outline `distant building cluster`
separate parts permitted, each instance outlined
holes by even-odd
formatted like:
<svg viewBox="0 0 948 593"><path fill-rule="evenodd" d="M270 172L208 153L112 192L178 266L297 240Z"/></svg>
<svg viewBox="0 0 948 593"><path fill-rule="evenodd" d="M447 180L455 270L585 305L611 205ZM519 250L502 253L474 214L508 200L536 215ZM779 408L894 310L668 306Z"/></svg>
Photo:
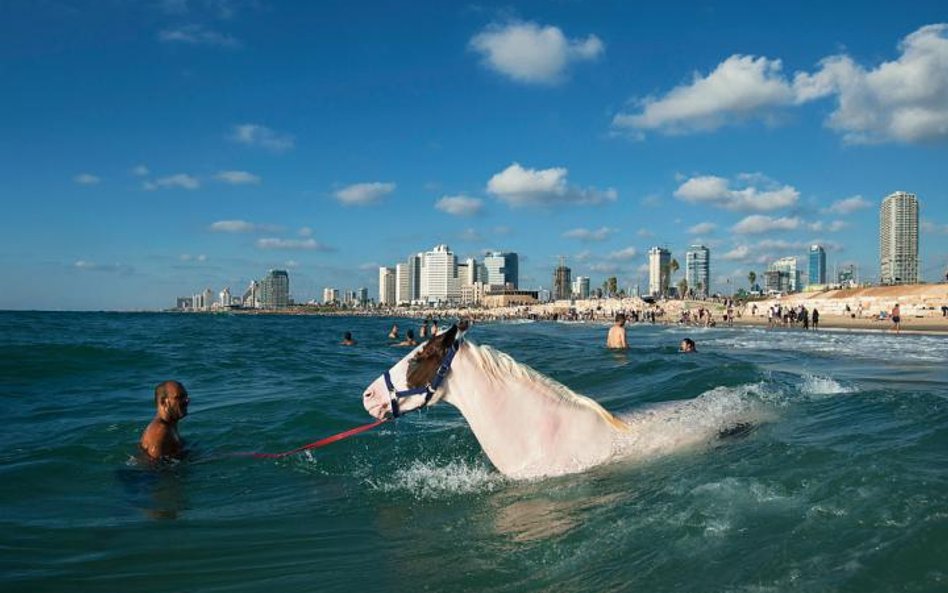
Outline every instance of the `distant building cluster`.
<svg viewBox="0 0 948 593"><path fill-rule="evenodd" d="M235 309L262 309L269 310L286 308L291 304L289 286L289 276L285 270L270 270L262 280L253 280L241 296L233 295L228 287L215 294L210 288L191 296L178 297L175 308L180 311L211 311Z"/></svg>
<svg viewBox="0 0 948 593"><path fill-rule="evenodd" d="M501 302L505 304L531 304L537 302L538 296L536 291L519 291L519 258L516 252L487 252L481 261L471 257L460 262L448 245L440 244L425 252L421 252L411 255L405 261L392 266L379 267L379 282L378 303L385 306L438 305L486 305Z"/></svg>

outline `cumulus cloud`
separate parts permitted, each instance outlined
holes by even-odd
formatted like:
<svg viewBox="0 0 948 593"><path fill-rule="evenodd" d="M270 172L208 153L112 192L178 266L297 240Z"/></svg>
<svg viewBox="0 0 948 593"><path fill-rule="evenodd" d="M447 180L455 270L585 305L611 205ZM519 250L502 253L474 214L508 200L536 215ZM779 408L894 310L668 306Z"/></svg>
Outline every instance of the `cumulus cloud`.
<svg viewBox="0 0 948 593"><path fill-rule="evenodd" d="M225 48L235 48L240 47L240 42L232 36L209 29L199 24L189 24L174 28L160 31L158 37L160 41L167 43L178 43L197 46L209 46Z"/></svg>
<svg viewBox="0 0 948 593"><path fill-rule="evenodd" d="M99 184L101 180L98 176L88 173L82 173L73 177L74 183L81 185L94 185Z"/></svg>
<svg viewBox="0 0 948 593"><path fill-rule="evenodd" d="M627 261L636 258L638 254L638 250L633 245L620 250L611 252L606 258L610 260L621 261Z"/></svg>
<svg viewBox="0 0 948 593"><path fill-rule="evenodd" d="M74 262L73 267L79 270L84 271L111 273L126 275L133 273L134 269L130 266L120 263L106 264L102 264L87 260L78 260Z"/></svg>
<svg viewBox="0 0 948 593"><path fill-rule="evenodd" d="M215 179L222 182L233 185L255 185L261 183L261 178L258 176L245 171L232 170L230 171L220 171L215 175Z"/></svg>
<svg viewBox="0 0 948 593"><path fill-rule="evenodd" d="M462 195L455 196L444 196L435 203L435 208L449 214L457 216L469 216L477 214L482 210L483 202L481 199L469 197Z"/></svg>
<svg viewBox="0 0 948 593"><path fill-rule="evenodd" d="M594 60L604 52L604 45L598 37L590 35L584 39L568 39L557 26L542 26L532 22L517 22L504 25L492 24L471 39L469 47L481 55L485 66L518 82L533 84L554 84L564 79L567 68L571 63Z"/></svg>
<svg viewBox="0 0 948 593"><path fill-rule="evenodd" d="M660 130L667 133L681 133L713 130L731 122L766 116L775 105L788 105L794 102L793 88L783 76L781 61L752 56L734 55L719 64L707 77L695 72L690 83L678 86L660 98L650 97L638 101L639 113L618 113L613 120L613 127L622 130Z"/></svg>
<svg viewBox="0 0 948 593"><path fill-rule="evenodd" d="M732 227L732 231L739 234L758 234L773 231L784 231L795 230L801 227L803 221L797 217L782 217L778 218L762 215L750 215L740 221Z"/></svg>
<svg viewBox="0 0 948 593"><path fill-rule="evenodd" d="M232 133L230 137L232 141L249 146L260 147L276 153L287 151L295 147L295 138L290 134L276 131L261 124L245 123L233 126Z"/></svg>
<svg viewBox="0 0 948 593"><path fill-rule="evenodd" d="M317 242L314 238L298 239L266 238L259 238L256 243L257 247L261 249L272 250L301 250L324 251L332 251L329 247Z"/></svg>
<svg viewBox="0 0 948 593"><path fill-rule="evenodd" d="M607 227L601 227L598 229L576 228L564 232L562 236L565 238L577 239L583 241L602 241L617 230Z"/></svg>
<svg viewBox="0 0 948 593"><path fill-rule="evenodd" d="M389 182L369 182L350 185L339 190L334 193L335 198L341 203L345 205L367 205L376 203L395 190L397 184Z"/></svg>
<svg viewBox="0 0 948 593"><path fill-rule="evenodd" d="M487 191L511 206L574 204L596 204L617 200L617 191L611 188L601 191L595 188L583 188L569 185L567 181L568 170L563 167L544 169L526 169L518 163L514 163L502 171L492 176L487 185Z"/></svg>
<svg viewBox="0 0 948 593"><path fill-rule="evenodd" d="M705 204L737 211L770 211L795 205L799 197L799 192L790 185L780 185L759 174L741 174L736 181L737 187L732 187L732 181L718 176L699 176L688 179L681 184L674 194L677 198L690 203Z"/></svg>
<svg viewBox="0 0 948 593"><path fill-rule="evenodd" d="M826 98L834 98L837 106L825 122L828 127L842 134L845 141L853 143L872 143L890 141L909 143L948 140L948 23L925 25L899 42L900 57L873 67L863 67L848 55L840 54L823 59L814 72L797 72L792 78L783 74L781 60L754 56L732 55L707 75L695 73L690 83L678 86L661 97L650 97L636 101L636 112L616 114L612 123L614 129L638 135L649 130L672 134L715 130L721 126L751 119L771 120L783 109Z"/></svg>
<svg viewBox="0 0 948 593"><path fill-rule="evenodd" d="M143 188L149 191L153 191L164 188L178 188L192 190L196 189L200 187L200 180L190 175L181 173L149 181L143 182Z"/></svg>
<svg viewBox="0 0 948 593"><path fill-rule="evenodd" d="M697 235L707 234L713 232L717 228L716 224L709 222L703 222L690 227L687 231L688 234Z"/></svg>
<svg viewBox="0 0 948 593"><path fill-rule="evenodd" d="M872 207L872 203L858 195L833 202L827 209L830 212L841 214L850 214L861 209Z"/></svg>
<svg viewBox="0 0 948 593"><path fill-rule="evenodd" d="M223 220L214 222L209 226L209 230L213 232L239 233L258 232L271 232L280 230L278 226L266 224L259 224L237 219L232 220Z"/></svg>

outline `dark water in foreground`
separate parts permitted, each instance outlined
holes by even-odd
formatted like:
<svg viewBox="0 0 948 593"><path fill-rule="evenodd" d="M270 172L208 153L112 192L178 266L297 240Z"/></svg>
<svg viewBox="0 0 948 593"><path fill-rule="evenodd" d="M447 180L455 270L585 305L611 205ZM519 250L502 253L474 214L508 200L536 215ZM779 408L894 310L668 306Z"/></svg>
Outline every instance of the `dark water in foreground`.
<svg viewBox="0 0 948 593"><path fill-rule="evenodd" d="M715 390L767 406L774 419L743 438L644 463L616 463L578 475L529 483L507 481L492 469L457 411L444 405L321 450L277 461L213 458L218 453L242 450L281 451L370 420L359 403L363 387L406 352L387 345L388 320L299 317L124 314L0 313L0 523L0 590L5 592L296 591L740 591L947 591L948 581L948 340L942 337L633 327L627 356L604 351L604 326L557 324L483 324L468 333L472 341L492 345L619 413L650 402L691 398ZM191 414L181 431L198 452L198 460L154 473L133 461L137 439L153 412L152 388L165 377L182 380L192 394ZM674 352L684 335L696 337L701 353L685 357ZM352 349L335 345L347 328L361 341Z"/></svg>

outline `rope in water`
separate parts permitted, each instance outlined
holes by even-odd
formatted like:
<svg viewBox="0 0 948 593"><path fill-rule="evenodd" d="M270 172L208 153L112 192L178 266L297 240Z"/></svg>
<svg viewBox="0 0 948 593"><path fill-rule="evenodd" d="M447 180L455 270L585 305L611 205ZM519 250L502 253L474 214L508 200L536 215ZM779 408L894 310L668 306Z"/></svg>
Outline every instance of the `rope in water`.
<svg viewBox="0 0 948 593"><path fill-rule="evenodd" d="M269 459L281 458L308 450L319 448L372 429L386 422L388 419L382 419L341 432L299 447L294 449L278 453L252 452L239 452L231 454L234 456Z"/></svg>

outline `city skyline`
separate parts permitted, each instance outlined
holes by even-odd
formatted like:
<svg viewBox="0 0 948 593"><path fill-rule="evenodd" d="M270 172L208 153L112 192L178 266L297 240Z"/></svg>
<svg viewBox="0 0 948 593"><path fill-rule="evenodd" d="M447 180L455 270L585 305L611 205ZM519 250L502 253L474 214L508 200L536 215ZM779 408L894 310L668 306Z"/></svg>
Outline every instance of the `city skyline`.
<svg viewBox="0 0 948 593"><path fill-rule="evenodd" d="M6 92L0 96L0 195L4 195L0 271L21 281L0 294L2 309L159 309L206 287L240 292L264 269L289 270L294 301L319 300L325 287L377 287L379 269L438 244L451 244L460 262L493 251L517 252L520 287L551 289L552 273L564 256L573 278L588 277L593 288L615 275L621 288L648 284L648 249L664 246L681 265L671 284L683 278L688 247L705 244L712 254L710 292L733 291L783 257L795 256L805 269L810 244L826 249L825 274L853 265L864 281L879 282L879 213L884 197L902 190L918 197L919 277L928 282L943 280L948 262L948 25L940 2L919 2L908 11L892 5L854 12L838 6L793 7L737 3L694 7L527 3L445 7L441 4L381 5L288 6L264 1L87 3L65 0L55 3L12 3L0 28Z"/></svg>

